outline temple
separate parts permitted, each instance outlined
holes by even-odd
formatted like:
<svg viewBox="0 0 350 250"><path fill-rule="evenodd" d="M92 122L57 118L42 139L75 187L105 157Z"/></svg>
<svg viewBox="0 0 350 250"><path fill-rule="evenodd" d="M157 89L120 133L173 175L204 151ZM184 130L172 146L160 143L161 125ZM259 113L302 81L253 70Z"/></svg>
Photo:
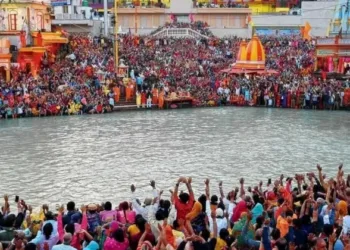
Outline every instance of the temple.
<svg viewBox="0 0 350 250"><path fill-rule="evenodd" d="M334 73L339 75L350 74L350 37L348 34L348 26L350 22L350 11L349 7L350 3L346 0L338 0L338 3L335 8L334 12L334 16L330 25L329 30L329 36L326 38L321 38L317 39L316 44L316 55L315 72L324 72L328 74Z"/></svg>
<svg viewBox="0 0 350 250"><path fill-rule="evenodd" d="M13 1L9 0L5 0L1 2L0 19L0 37L1 41L0 60L0 70L2 73L1 77L5 78L6 81L9 81L11 77L11 68L17 67L22 71L30 71L35 78L44 55L53 59L60 45L68 42L68 39L63 37L61 32L51 32L51 4L49 0L36 0L32 1L26 0Z"/></svg>

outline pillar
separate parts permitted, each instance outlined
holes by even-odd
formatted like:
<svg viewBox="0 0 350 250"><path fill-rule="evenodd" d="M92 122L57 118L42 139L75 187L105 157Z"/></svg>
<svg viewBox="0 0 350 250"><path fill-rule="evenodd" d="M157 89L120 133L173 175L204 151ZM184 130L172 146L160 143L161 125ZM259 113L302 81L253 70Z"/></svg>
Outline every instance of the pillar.
<svg viewBox="0 0 350 250"><path fill-rule="evenodd" d="M10 68L6 69L6 82L9 82L10 80L10 69L8 69Z"/></svg>
<svg viewBox="0 0 350 250"><path fill-rule="evenodd" d="M107 0L105 0L103 1L104 9L104 36L107 37L108 37L108 32L109 34L108 28L108 24L109 20L108 17L108 4Z"/></svg>

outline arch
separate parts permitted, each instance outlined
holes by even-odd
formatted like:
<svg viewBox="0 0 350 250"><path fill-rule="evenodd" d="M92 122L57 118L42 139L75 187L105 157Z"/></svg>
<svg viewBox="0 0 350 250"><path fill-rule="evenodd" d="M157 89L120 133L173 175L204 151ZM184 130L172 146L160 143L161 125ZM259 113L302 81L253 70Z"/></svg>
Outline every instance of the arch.
<svg viewBox="0 0 350 250"><path fill-rule="evenodd" d="M36 10L36 26L39 31L42 31L40 30L44 29L44 14L40 11Z"/></svg>

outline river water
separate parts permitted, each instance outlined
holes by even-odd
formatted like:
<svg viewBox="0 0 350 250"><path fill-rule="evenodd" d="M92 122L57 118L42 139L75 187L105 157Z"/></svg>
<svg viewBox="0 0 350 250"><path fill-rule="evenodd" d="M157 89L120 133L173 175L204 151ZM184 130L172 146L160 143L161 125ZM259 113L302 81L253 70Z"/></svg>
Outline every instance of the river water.
<svg viewBox="0 0 350 250"><path fill-rule="evenodd" d="M129 185L135 183L139 192L147 193L150 189L148 184L150 179L155 179L159 188L166 190L173 187L178 176L192 176L196 195L203 191L203 180L210 176L212 189L217 192L217 183L223 179L225 191L237 185L240 177L245 177L247 185L255 185L262 179L265 183L269 177L275 178L282 173L286 176L314 170L317 163L321 164L327 173L335 174L338 164L343 162L346 174L350 168L350 114L346 112L338 112L226 107L226 108L187 109L164 111L124 112L102 115L36 118L0 121L1 158L0 163L0 193L19 196L35 206L45 203L55 204L74 200L79 204L85 202L99 202L109 200L115 204L130 197Z"/></svg>

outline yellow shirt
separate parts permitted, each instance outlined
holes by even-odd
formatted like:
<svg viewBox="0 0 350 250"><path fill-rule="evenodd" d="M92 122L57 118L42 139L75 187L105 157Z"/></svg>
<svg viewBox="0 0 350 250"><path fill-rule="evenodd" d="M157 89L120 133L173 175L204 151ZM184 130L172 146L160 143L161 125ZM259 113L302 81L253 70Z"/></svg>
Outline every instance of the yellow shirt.
<svg viewBox="0 0 350 250"><path fill-rule="evenodd" d="M225 241L220 238L217 238L217 242L215 248L215 250L222 250L226 248L227 244Z"/></svg>
<svg viewBox="0 0 350 250"><path fill-rule="evenodd" d="M183 232L175 230L172 230L172 232L175 238L185 239L185 236Z"/></svg>
<svg viewBox="0 0 350 250"><path fill-rule="evenodd" d="M139 228L135 225L132 225L128 227L128 232L130 235L131 236L137 235L139 232L140 234L140 232Z"/></svg>
<svg viewBox="0 0 350 250"><path fill-rule="evenodd" d="M43 221L45 216L44 215L43 211L39 211L41 212L38 214L34 214L34 213L30 215L32 224L33 224L32 229L32 234L34 235L38 234L37 233L40 229L40 225L42 221ZM24 220L23 225L24 228L26 229L28 225L26 220Z"/></svg>

